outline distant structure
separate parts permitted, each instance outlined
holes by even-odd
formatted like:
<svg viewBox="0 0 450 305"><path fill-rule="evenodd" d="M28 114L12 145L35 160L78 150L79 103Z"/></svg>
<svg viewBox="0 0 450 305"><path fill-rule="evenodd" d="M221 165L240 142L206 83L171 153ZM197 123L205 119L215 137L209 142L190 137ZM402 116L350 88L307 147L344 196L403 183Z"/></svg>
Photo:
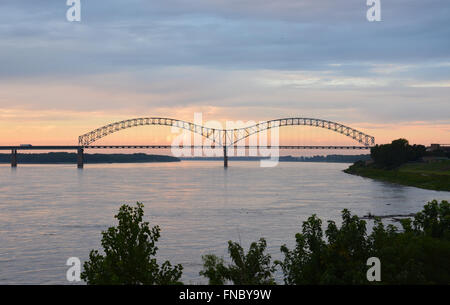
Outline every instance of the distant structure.
<svg viewBox="0 0 450 305"><path fill-rule="evenodd" d="M446 155L450 154L450 144L431 144L430 147L427 147L426 151L432 153L432 155L430 156L423 156L422 159L423 162L438 162L443 160L447 160L450 159L444 155Z"/></svg>
<svg viewBox="0 0 450 305"><path fill-rule="evenodd" d="M440 150L446 152L450 152L450 144L431 144L427 149L428 152L431 152Z"/></svg>

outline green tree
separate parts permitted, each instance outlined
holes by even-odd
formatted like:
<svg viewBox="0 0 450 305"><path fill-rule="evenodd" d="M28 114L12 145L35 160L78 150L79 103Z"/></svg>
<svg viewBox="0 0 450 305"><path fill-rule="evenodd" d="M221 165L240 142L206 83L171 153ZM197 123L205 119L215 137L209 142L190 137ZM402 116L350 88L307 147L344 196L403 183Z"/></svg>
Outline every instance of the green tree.
<svg viewBox="0 0 450 305"><path fill-rule="evenodd" d="M230 241L228 243L228 251L233 263L226 266L223 259L211 254L202 257L204 265L200 275L209 278L209 284L216 285L222 285L229 281L237 285L248 285L275 284L273 276L275 269L275 265L271 264L271 256L264 253L267 246L265 239L261 238L258 242L253 242L250 246L248 253L246 255L240 244Z"/></svg>
<svg viewBox="0 0 450 305"><path fill-rule="evenodd" d="M427 204L421 212L417 213L412 223L408 220L403 221L403 226L405 230L414 232L415 234L424 235L435 238L441 239L450 240L450 206L449 202L445 201L438 203L435 199Z"/></svg>
<svg viewBox="0 0 450 305"><path fill-rule="evenodd" d="M209 279L209 285L224 285L226 281L229 277L228 276L228 269L225 265L223 258L220 258L215 255L211 254L206 255L202 256L203 262L203 270L199 272L200 275L205 277Z"/></svg>
<svg viewBox="0 0 450 305"><path fill-rule="evenodd" d="M447 201L438 202L433 201L424 206L423 210L416 215L413 220L405 220L401 222L402 231L392 225L384 226L380 219L376 218L372 232L369 236L366 231L366 222L353 215L347 210L342 211L342 225L339 229L333 221L329 221L325 234L326 240L323 239L322 222L314 215L304 222L302 233L296 233L296 247L290 251L284 244L280 249L284 256L284 260L275 262L282 268L285 284L372 284L366 280L367 262L368 257L378 257L381 262L382 284L450 284L450 219L450 207Z"/></svg>
<svg viewBox="0 0 450 305"><path fill-rule="evenodd" d="M136 207L131 207L123 204L120 208L119 213L114 217L118 219L118 226L114 227L110 227L107 231L102 232L102 244L104 255L100 254L97 250L91 250L89 257L89 261L84 262L84 270L80 277L89 284L105 285L118 284L132 285L171 284L181 284L180 280L183 269L181 265L172 266L170 262L166 260L160 267L157 262L155 256L158 249L155 245L160 236L160 229L157 225L150 229L149 223L143 221L143 204L138 202Z"/></svg>
<svg viewBox="0 0 450 305"><path fill-rule="evenodd" d="M286 284L350 284L348 283L360 284L365 281L365 262L368 256L366 237L366 225L365 221L361 220L356 216L352 216L348 210L343 210L342 214L343 222L342 227L339 229L333 221L328 221L328 227L325 233L328 243L323 240L322 221L314 215L304 222L302 233L296 233L296 249L290 250L284 245L280 248L284 256L284 261L278 261L275 263L281 266L284 276L284 280Z"/></svg>
<svg viewBox="0 0 450 305"><path fill-rule="evenodd" d="M426 155L426 147L422 145L409 145L409 142L405 139L397 139L388 144L377 145L371 148L371 157L374 161L376 166L389 169L397 167L407 162L416 161L422 157Z"/></svg>

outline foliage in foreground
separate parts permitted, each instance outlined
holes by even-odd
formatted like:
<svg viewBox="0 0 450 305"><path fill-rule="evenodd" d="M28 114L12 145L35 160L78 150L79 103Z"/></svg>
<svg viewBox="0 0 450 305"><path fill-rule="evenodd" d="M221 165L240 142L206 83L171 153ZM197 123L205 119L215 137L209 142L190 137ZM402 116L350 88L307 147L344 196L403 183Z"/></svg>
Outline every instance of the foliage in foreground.
<svg viewBox="0 0 450 305"><path fill-rule="evenodd" d="M366 222L353 215L347 210L342 211L343 224L339 229L333 221L329 221L325 234L327 241L323 240L322 222L314 215L304 222L302 232L296 235L296 249L290 250L285 246L280 247L285 257L282 262L278 262L283 271L285 284L368 284L366 276L367 268L366 264L368 257L378 257L381 262L381 270L382 284L450 284L450 204L446 201L439 202L433 201L424 206L423 212L418 213L413 220L406 219L401 222L403 230L401 232L393 225L384 226L380 219L376 219L373 231L369 236L366 231Z"/></svg>
<svg viewBox="0 0 450 305"><path fill-rule="evenodd" d="M267 245L264 238L251 244L247 254L239 243L229 241L228 250L232 263L227 265L223 259L211 254L203 256L203 269L199 274L209 279L209 284L225 284L230 283L244 285L275 284L274 275L277 265L281 268L285 284L370 284L366 277L368 257L378 257L381 262L381 282L373 282L383 284L450 284L450 205L446 200L439 203L435 200L425 205L423 210L412 219L401 220L401 230L392 225L384 226L380 219L376 219L371 235L367 233L366 222L346 210L342 212L342 224L339 229L334 221L329 221L326 230L322 230L322 222L315 214L302 224L302 232L295 235L296 243L295 248L291 250L285 245L280 248L285 259L271 263L271 256L265 253ZM160 267L154 257L158 249L155 245L161 234L158 226L150 228L148 222L143 222L143 205L137 202L137 207L122 206L116 216L119 222L117 227L111 227L101 235L104 255L92 249L88 261L84 263L84 270L81 276L88 284L179 284L183 269L181 265L172 266L167 260Z"/></svg>
<svg viewBox="0 0 450 305"><path fill-rule="evenodd" d="M280 247L285 259L274 262L281 267L285 284L291 285L302 284L369 284L373 283L388 284L450 284L450 206L447 201L427 203L422 211L415 216L413 220L407 219L402 221L402 232L392 225L384 226L380 219L376 219L372 234L367 234L366 222L344 209L342 213L342 225L339 229L333 221L329 221L327 229L323 232L321 220L314 215L304 222L301 233L296 234L296 247L291 250L285 245ZM238 244L229 242L229 252L235 265L225 266L223 259L211 255L203 256L204 267L200 274L208 278L211 284L223 284L227 279L235 284L256 284L273 283L273 273L275 269L270 264L270 256L264 255L265 243L259 247L257 252L251 252L256 246L255 242L250 248L248 256L244 256L241 248ZM381 262L381 282L368 282L366 275L368 268L367 259L371 257L378 257ZM255 270L263 270L264 277L257 277ZM250 253L258 253L250 260Z"/></svg>
<svg viewBox="0 0 450 305"><path fill-rule="evenodd" d="M115 217L119 222L117 227L111 227L106 231L102 232L102 244L105 255L100 254L97 250L91 250L88 261L84 263L84 270L80 277L89 284L105 285L106 284L119 284L136 285L145 284L149 285L156 284L181 284L180 280L182 273L182 265L172 266L168 260L159 266L155 258L154 258L158 249L155 245L160 236L160 229L157 225L150 229L149 222L143 222L143 205L137 202L137 206L133 208L126 205L121 206L119 212Z"/></svg>
<svg viewBox="0 0 450 305"><path fill-rule="evenodd" d="M254 285L275 284L273 274L275 271L275 266L271 262L271 256L264 253L267 245L265 239L261 238L258 242L253 242L250 246L248 253L246 255L240 244L230 241L228 243L228 251L233 263L226 266L223 259L211 254L203 256L204 268L200 273L200 275L207 277L210 285L222 285L229 281L237 285Z"/></svg>

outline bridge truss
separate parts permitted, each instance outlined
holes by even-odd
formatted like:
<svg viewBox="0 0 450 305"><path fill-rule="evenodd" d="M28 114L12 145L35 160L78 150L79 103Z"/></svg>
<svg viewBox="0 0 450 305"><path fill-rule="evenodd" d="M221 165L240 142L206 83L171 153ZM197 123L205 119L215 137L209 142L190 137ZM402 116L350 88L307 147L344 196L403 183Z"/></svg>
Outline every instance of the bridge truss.
<svg viewBox="0 0 450 305"><path fill-rule="evenodd" d="M181 128L201 135L216 144L224 147L234 145L254 134L274 128L278 128L286 126L309 126L327 129L341 134L351 138L366 147L374 146L375 142L374 137L352 128L339 123L320 119L308 118L285 118L266 121L242 128L230 129L218 129L206 127L189 122L176 119L152 117L154 118L136 118L112 123L98 128L83 135L79 136L79 146L88 146L96 141L113 133L126 129L141 126L152 125L167 126Z"/></svg>

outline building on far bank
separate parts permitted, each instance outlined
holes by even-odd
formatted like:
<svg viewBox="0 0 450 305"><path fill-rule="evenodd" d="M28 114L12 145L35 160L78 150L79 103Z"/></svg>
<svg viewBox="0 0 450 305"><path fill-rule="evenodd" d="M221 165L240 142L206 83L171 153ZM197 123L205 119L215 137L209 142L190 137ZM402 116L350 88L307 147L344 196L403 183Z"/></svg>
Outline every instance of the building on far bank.
<svg viewBox="0 0 450 305"><path fill-rule="evenodd" d="M445 152L450 152L450 144L431 144L427 149L428 152L432 152L434 151L441 150Z"/></svg>
<svg viewBox="0 0 450 305"><path fill-rule="evenodd" d="M423 162L428 162L426 163L434 162L438 162L444 160L448 160L449 158L448 157L450 153L450 144L431 144L430 147L427 147L426 151L432 154L428 155L430 156L425 156L421 158Z"/></svg>

